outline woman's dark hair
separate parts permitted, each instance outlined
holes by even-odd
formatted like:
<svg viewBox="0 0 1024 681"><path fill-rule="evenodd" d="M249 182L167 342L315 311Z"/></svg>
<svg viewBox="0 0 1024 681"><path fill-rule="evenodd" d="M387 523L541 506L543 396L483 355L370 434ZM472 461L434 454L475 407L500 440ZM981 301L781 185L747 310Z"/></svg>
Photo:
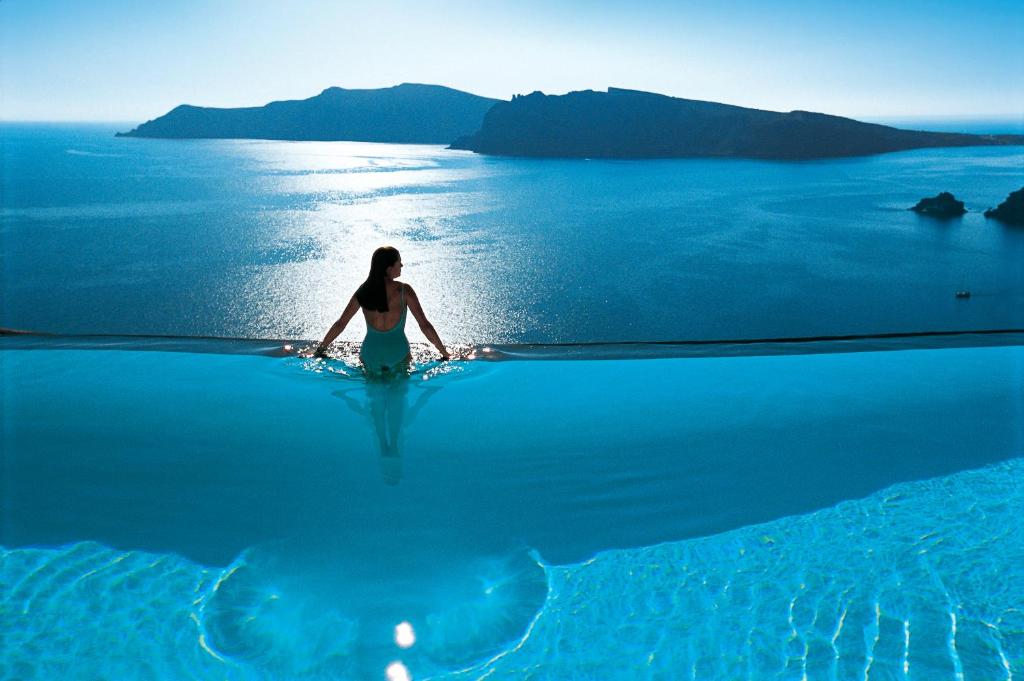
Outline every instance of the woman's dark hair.
<svg viewBox="0 0 1024 681"><path fill-rule="evenodd" d="M355 294L360 306L366 309L387 313L388 309L386 283L386 270L392 266L398 261L400 256L398 250L389 246L377 248L372 256L370 272L366 280L360 285Z"/></svg>

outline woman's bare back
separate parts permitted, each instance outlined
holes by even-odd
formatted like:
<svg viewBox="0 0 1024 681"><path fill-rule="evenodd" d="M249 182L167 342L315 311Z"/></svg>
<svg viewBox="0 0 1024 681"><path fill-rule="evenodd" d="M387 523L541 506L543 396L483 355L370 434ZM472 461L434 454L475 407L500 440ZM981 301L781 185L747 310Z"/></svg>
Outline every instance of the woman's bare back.
<svg viewBox="0 0 1024 681"><path fill-rule="evenodd" d="M337 321L332 325L316 348L315 354L323 355L330 344L340 335L358 310L362 309L367 326L367 336L389 336L393 330L399 335L408 355L408 342L403 331L406 311L413 315L426 339L438 350L444 360L449 359L449 353L434 328L427 319L414 289L396 280L402 273L401 258L397 250L391 247L381 247L375 251L372 258L370 275L351 298ZM382 292L386 295L388 311L381 312L363 307L361 299L376 307L379 303ZM367 342L365 338L361 355L365 354ZM403 329L398 329L400 323Z"/></svg>
<svg viewBox="0 0 1024 681"><path fill-rule="evenodd" d="M403 291L404 284L400 282L390 282L387 290L388 304L388 312L382 312L361 308L368 326L378 331L387 331L395 327L402 315L404 298Z"/></svg>

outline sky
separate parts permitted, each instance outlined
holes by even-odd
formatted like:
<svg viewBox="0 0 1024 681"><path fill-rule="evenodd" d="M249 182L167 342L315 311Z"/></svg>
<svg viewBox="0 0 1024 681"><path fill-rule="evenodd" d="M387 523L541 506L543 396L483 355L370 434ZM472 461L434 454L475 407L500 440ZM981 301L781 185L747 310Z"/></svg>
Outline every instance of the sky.
<svg viewBox="0 0 1024 681"><path fill-rule="evenodd" d="M156 2L117 0L0 0L0 120L97 121L144 122L182 103L205 106L258 106L274 100L308 98L328 87L375 88L410 82L439 84L499 99L539 90L552 94L613 86L779 111L802 109L863 118L906 117L1024 117L1024 3L1019 0L804 2L792 0L661 2L545 1L489 2L347 2L339 0L171 0Z"/></svg>

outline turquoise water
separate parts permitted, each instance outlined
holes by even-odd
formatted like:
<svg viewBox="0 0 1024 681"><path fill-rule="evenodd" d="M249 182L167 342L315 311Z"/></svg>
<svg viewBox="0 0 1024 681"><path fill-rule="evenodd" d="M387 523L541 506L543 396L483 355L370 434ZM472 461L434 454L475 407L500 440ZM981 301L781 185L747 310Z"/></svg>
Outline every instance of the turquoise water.
<svg viewBox="0 0 1024 681"><path fill-rule="evenodd" d="M987 221L980 214L1024 185L1024 154L1021 147L928 150L836 161L780 163L737 160L573 161L487 158L431 146L217 140L179 141L113 138L120 126L3 125L0 225L0 326L66 333L164 334L268 338L320 338L366 273L369 254L381 243L392 243L402 251L407 281L416 287L442 339L460 343L586 342L781 337L936 330L1024 328L1024 231ZM906 208L941 191L952 191L972 212L946 224L917 216ZM953 296L964 287L975 294L966 302ZM362 329L350 329L344 338L357 341Z"/></svg>
<svg viewBox="0 0 1024 681"><path fill-rule="evenodd" d="M413 678L1010 679L1024 673L1024 351L1019 334L856 339L842 342L684 345L639 342L1024 328L1024 231L985 220L979 213L1024 184L1023 148L931 150L815 163L688 160L626 162L495 159L430 146L113 138L117 125L1 125L0 326L58 332L61 336L1 337L0 679L379 679L398 663ZM469 360L437 365L418 347L419 371L405 382L366 382L352 362L354 347L325 362L286 355L268 338L320 338L364 275L370 252L383 242L401 248L406 274L446 342L477 346ZM938 223L904 209L944 189L967 201L968 215ZM410 648L397 645L395 627L406 622L416 635ZM360 339L357 323L342 338Z"/></svg>
<svg viewBox="0 0 1024 681"><path fill-rule="evenodd" d="M180 340L175 351L62 340L2 339L4 484L0 588L7 678L382 678L388 665L400 661L414 678L894 678L1000 679L1024 673L1024 445L1024 345L859 351L847 344L805 348L799 354L693 357L630 359L532 359L425 364L408 382L367 383L345 362L270 356L258 345ZM414 646L396 646L393 627L405 621L416 631Z"/></svg>

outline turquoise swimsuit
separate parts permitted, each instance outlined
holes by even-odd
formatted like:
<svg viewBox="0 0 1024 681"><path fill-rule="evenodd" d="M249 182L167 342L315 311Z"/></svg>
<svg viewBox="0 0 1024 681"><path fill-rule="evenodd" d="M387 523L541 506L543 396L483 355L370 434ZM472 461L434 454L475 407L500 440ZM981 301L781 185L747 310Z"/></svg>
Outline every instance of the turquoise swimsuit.
<svg viewBox="0 0 1024 681"><path fill-rule="evenodd" d="M401 289L401 300L402 312L399 320L392 328L386 331L378 331L367 324L366 335L361 346L360 357L366 370L375 373L396 373L410 355L410 346L404 331L407 309L404 299L404 285Z"/></svg>

